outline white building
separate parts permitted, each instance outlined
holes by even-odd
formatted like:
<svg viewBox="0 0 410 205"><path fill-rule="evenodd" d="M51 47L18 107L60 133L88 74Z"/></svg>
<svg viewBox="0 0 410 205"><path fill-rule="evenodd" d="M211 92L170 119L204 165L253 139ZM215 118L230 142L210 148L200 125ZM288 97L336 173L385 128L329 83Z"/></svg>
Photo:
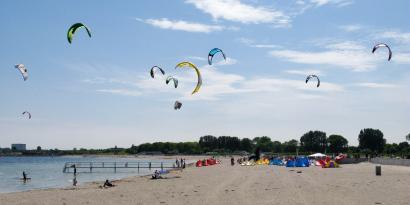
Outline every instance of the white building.
<svg viewBox="0 0 410 205"><path fill-rule="evenodd" d="M26 144L12 144L11 147L12 151L25 151L26 149Z"/></svg>

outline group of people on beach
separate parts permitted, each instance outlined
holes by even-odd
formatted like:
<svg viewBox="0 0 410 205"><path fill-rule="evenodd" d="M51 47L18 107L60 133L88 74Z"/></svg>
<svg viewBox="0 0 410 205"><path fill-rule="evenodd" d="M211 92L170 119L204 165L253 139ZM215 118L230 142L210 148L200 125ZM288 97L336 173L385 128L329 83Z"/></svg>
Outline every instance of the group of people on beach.
<svg viewBox="0 0 410 205"><path fill-rule="evenodd" d="M179 161L177 158L175 163L177 168L183 168L183 170L186 166L185 159L182 159L182 157Z"/></svg>

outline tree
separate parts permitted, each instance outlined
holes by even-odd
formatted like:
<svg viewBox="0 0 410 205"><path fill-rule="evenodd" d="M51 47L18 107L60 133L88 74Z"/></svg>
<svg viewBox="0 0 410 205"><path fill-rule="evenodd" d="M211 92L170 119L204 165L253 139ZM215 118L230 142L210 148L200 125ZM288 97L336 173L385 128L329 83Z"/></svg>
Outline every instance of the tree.
<svg viewBox="0 0 410 205"><path fill-rule="evenodd" d="M287 153L295 153L297 148L298 142L297 140L293 139L292 140L285 142L282 144L283 148L283 151Z"/></svg>
<svg viewBox="0 0 410 205"><path fill-rule="evenodd" d="M346 152L348 147L348 140L342 136L340 135L330 135L327 140L327 141L329 144L329 148L330 152L335 153L337 153Z"/></svg>
<svg viewBox="0 0 410 205"><path fill-rule="evenodd" d="M41 146L37 146L36 150L39 151L43 150L42 149Z"/></svg>
<svg viewBox="0 0 410 205"><path fill-rule="evenodd" d="M310 131L306 133L300 138L301 145L304 151L311 152L324 152L326 148L326 133L321 131Z"/></svg>
<svg viewBox="0 0 410 205"><path fill-rule="evenodd" d="M266 136L261 136L263 137L255 137L253 140L253 141L256 145L256 147L259 147L262 152L271 152L273 147L273 144L270 138Z"/></svg>
<svg viewBox="0 0 410 205"><path fill-rule="evenodd" d="M281 142L277 141L274 141L272 144L272 152L277 153L281 153L282 151L282 146Z"/></svg>
<svg viewBox="0 0 410 205"><path fill-rule="evenodd" d="M359 148L363 150L363 149L367 149L376 154L377 156L377 154L382 152L385 144L386 144L386 141L382 132L377 129L367 128L362 130L361 130L358 137L359 144Z"/></svg>
<svg viewBox="0 0 410 205"><path fill-rule="evenodd" d="M249 152L249 153L252 152L253 146L252 141L248 138L243 138L240 142L240 148L241 150Z"/></svg>
<svg viewBox="0 0 410 205"><path fill-rule="evenodd" d="M406 134L406 140L409 141L410 141L410 132L407 136Z"/></svg>
<svg viewBox="0 0 410 205"><path fill-rule="evenodd" d="M397 153L399 149L398 150L398 145L396 143L390 144L385 143L383 151L385 154L392 155Z"/></svg>
<svg viewBox="0 0 410 205"><path fill-rule="evenodd" d="M199 144L202 149L206 152L213 151L213 150L218 148L218 140L215 136L209 135L204 136L200 137Z"/></svg>

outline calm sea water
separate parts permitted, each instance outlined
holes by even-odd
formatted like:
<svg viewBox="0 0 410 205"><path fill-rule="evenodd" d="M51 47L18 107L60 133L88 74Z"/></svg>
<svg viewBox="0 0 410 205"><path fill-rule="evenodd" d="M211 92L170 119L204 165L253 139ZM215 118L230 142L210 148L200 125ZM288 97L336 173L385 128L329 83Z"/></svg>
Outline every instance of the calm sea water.
<svg viewBox="0 0 410 205"><path fill-rule="evenodd" d="M150 161L155 162L174 162L174 160L158 160L134 158L102 157L63 156L61 157L0 157L0 193L4 193L24 191L36 189L55 188L72 186L73 173L63 173L63 169L65 162L143 162ZM78 173L77 178L78 184L94 181L102 181L109 178L110 180L124 178L130 176L151 174L153 170L144 169L136 170L127 169L119 170L115 173L110 169L101 170L93 170L93 173ZM27 173L31 180L24 184L21 179L23 170Z"/></svg>

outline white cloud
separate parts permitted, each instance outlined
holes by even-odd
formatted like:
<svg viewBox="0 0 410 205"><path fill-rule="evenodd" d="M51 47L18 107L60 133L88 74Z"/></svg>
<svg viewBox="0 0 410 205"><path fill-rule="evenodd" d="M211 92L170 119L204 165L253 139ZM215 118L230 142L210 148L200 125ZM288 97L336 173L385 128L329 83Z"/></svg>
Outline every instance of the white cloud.
<svg viewBox="0 0 410 205"><path fill-rule="evenodd" d="M271 77L256 77L248 79L241 75L218 71L216 67L205 65L200 67L202 76L204 80L199 93L191 95L191 93L196 84L196 77L195 72L182 72L175 74L179 81L178 89L172 88L174 86L166 85L161 75L157 78L153 79L145 74L139 74L135 81L121 80L118 78L109 78L99 77L91 80L87 79L82 82L92 85L104 86L104 89L96 89L96 92L110 94L128 96L140 96L145 95L160 96L160 100L173 99L179 99L187 101L207 100L212 101L221 99L229 95L235 95L243 93L281 92L292 91L298 97L305 92L317 92L322 93L326 92L343 91L344 88L335 84L323 82L320 88L316 88L314 83L305 84L304 79L298 80L286 79Z"/></svg>
<svg viewBox="0 0 410 205"><path fill-rule="evenodd" d="M310 4L311 3L318 7L330 4L333 4L339 7L341 7L349 5L353 3L353 1L351 0L310 0Z"/></svg>
<svg viewBox="0 0 410 205"><path fill-rule="evenodd" d="M321 82L321 86L317 89L315 83L310 83L306 84L304 80L296 80L276 78L258 78L250 80L243 85L246 90L250 90L254 92L264 92L268 91L272 92L284 90L295 89L301 91L324 92L337 92L344 91L344 88L341 86L333 83Z"/></svg>
<svg viewBox="0 0 410 205"><path fill-rule="evenodd" d="M270 51L269 54L274 57L296 63L304 64L317 65L327 65L349 69L356 71L368 71L376 68L381 59L379 54L371 55L368 50L364 47L354 43L348 41L348 42L333 44L326 45L327 50L323 51L308 51L286 50L278 50Z"/></svg>
<svg viewBox="0 0 410 205"><path fill-rule="evenodd" d="M196 56L191 56L187 57L188 59L195 60L203 61L207 61L207 58Z"/></svg>
<svg viewBox="0 0 410 205"><path fill-rule="evenodd" d="M384 32L378 33L376 36L379 38L383 38L392 39L399 43L410 43L410 33L407 33L395 31L386 31Z"/></svg>
<svg viewBox="0 0 410 205"><path fill-rule="evenodd" d="M392 59L395 63L402 64L410 64L410 54L408 53L397 53L399 54L394 54L394 57Z"/></svg>
<svg viewBox="0 0 410 205"><path fill-rule="evenodd" d="M220 31L228 29L232 29L236 30L233 28L227 28L223 26L217 25L210 25L198 23L190 22L179 20L170 20L166 18L156 19L141 19L137 18L136 20L140 21L145 23L162 29L177 30L189 32L209 33L217 31Z"/></svg>
<svg viewBox="0 0 410 205"><path fill-rule="evenodd" d="M247 38L240 38L236 40L240 41L239 42L247 46L255 48L280 48L281 46L273 44L260 44L254 43L256 42L252 40Z"/></svg>
<svg viewBox="0 0 410 205"><path fill-rule="evenodd" d="M95 90L100 93L105 93L121 95L126 96L140 96L141 94L141 92L133 90L121 89L97 89L99 90Z"/></svg>
<svg viewBox="0 0 410 205"><path fill-rule="evenodd" d="M363 45L356 43L358 42L350 41L345 41L341 42L332 44L325 45L325 48L337 50L366 50L366 49Z"/></svg>
<svg viewBox="0 0 410 205"><path fill-rule="evenodd" d="M318 75L322 75L322 72L318 70L286 70L283 72L290 74L299 75L306 76L312 74Z"/></svg>
<svg viewBox="0 0 410 205"><path fill-rule="evenodd" d="M230 21L243 23L247 24L272 23L277 26L288 26L290 23L290 17L280 11L260 6L254 6L242 3L238 0L187 0L186 3L192 4L198 9L212 16L215 20L222 19Z"/></svg>
<svg viewBox="0 0 410 205"><path fill-rule="evenodd" d="M352 24L350 25L345 25L339 26L339 30L340 29L347 32L353 32L358 31L362 29L362 26L357 24Z"/></svg>
<svg viewBox="0 0 410 205"><path fill-rule="evenodd" d="M360 87L371 88L397 88L400 86L393 84L377 83L357 83L359 84L355 84Z"/></svg>
<svg viewBox="0 0 410 205"><path fill-rule="evenodd" d="M226 60L222 60L216 63L217 67L218 65L222 66L227 65L232 65L237 64L238 61L235 59L228 57L227 56Z"/></svg>

